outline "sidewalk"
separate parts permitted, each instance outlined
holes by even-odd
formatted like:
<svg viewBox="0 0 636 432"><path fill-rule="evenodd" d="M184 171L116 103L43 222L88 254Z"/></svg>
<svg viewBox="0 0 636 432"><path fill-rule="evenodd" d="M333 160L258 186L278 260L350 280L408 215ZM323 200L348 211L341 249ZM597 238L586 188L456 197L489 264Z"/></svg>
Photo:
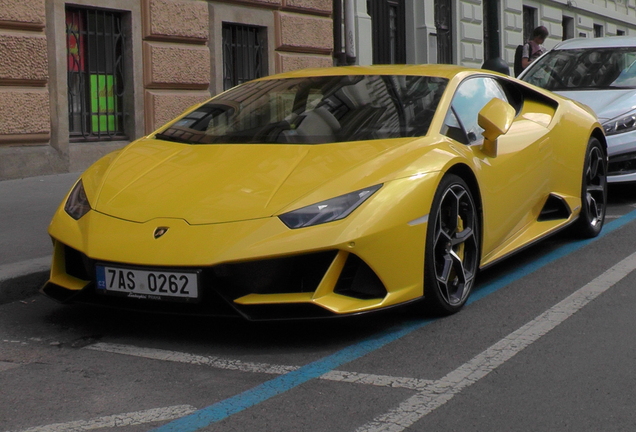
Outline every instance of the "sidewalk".
<svg viewBox="0 0 636 432"><path fill-rule="evenodd" d="M50 264L52 250L51 241L47 233L48 225L55 211L72 185L81 173L61 174L0 181L0 304L30 295L46 281Z"/></svg>

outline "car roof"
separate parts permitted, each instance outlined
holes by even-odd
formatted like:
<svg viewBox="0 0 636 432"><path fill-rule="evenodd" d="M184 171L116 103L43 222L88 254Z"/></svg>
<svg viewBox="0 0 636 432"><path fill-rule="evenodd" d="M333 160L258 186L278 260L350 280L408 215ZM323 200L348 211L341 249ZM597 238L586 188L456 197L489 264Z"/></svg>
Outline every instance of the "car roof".
<svg viewBox="0 0 636 432"><path fill-rule="evenodd" d="M264 77L258 80L262 80L284 78L294 78L320 76L351 75L416 75L448 78L449 79L462 72L473 72L486 73L494 75L498 75L498 73L481 69L473 69L457 65L437 64L408 64L406 65L391 65L347 66L329 67L297 70Z"/></svg>
<svg viewBox="0 0 636 432"><path fill-rule="evenodd" d="M554 48L554 50L579 49L594 48L609 48L632 47L636 47L636 36L609 36L611 37L589 38L579 38L569 39L559 43Z"/></svg>

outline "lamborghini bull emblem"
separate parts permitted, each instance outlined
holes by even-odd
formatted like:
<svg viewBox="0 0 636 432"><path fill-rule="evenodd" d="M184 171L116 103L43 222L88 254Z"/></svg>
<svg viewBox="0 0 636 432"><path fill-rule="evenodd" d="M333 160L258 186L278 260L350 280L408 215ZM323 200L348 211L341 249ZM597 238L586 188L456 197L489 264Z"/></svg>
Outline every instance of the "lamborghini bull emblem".
<svg viewBox="0 0 636 432"><path fill-rule="evenodd" d="M169 227L157 227L154 232L154 238L157 239L163 236L169 229Z"/></svg>

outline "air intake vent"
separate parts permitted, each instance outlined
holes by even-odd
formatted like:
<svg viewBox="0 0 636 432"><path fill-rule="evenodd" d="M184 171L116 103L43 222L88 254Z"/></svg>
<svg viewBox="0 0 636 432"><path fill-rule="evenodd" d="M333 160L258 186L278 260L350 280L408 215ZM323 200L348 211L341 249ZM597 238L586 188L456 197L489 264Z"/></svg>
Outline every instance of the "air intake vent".
<svg viewBox="0 0 636 432"><path fill-rule="evenodd" d="M367 299L384 298L387 292L382 282L368 265L357 256L350 254L348 257L343 270L334 291L335 293L360 299Z"/></svg>
<svg viewBox="0 0 636 432"><path fill-rule="evenodd" d="M566 201L562 198L554 194L550 194L539 216L538 221L549 221L556 220L565 219L569 218L571 214L571 210Z"/></svg>
<svg viewBox="0 0 636 432"><path fill-rule="evenodd" d="M76 278L87 281L91 279L90 272L91 264L88 258L80 252L68 246L64 246L65 266L67 274Z"/></svg>

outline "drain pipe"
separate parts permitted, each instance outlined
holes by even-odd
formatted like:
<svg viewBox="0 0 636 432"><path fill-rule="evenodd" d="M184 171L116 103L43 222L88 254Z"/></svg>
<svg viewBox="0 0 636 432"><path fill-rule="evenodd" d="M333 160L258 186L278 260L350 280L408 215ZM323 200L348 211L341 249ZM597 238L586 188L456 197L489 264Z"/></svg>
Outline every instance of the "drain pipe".
<svg viewBox="0 0 636 432"><path fill-rule="evenodd" d="M489 50L490 58L486 60L482 66L482 68L510 75L510 70L508 64L501 58L500 43L499 39L500 35L499 8L499 0L484 0L484 7L487 8L488 23L484 23L488 26L489 40Z"/></svg>
<svg viewBox="0 0 636 432"><path fill-rule="evenodd" d="M333 0L333 16L334 38L334 57L336 66L342 66L346 64L346 59L345 54L343 50L343 41L342 37L343 33L343 9L342 0Z"/></svg>
<svg viewBox="0 0 636 432"><path fill-rule="evenodd" d="M344 12L345 48L346 64L352 65L356 63L355 29L355 15L354 0L344 0Z"/></svg>

